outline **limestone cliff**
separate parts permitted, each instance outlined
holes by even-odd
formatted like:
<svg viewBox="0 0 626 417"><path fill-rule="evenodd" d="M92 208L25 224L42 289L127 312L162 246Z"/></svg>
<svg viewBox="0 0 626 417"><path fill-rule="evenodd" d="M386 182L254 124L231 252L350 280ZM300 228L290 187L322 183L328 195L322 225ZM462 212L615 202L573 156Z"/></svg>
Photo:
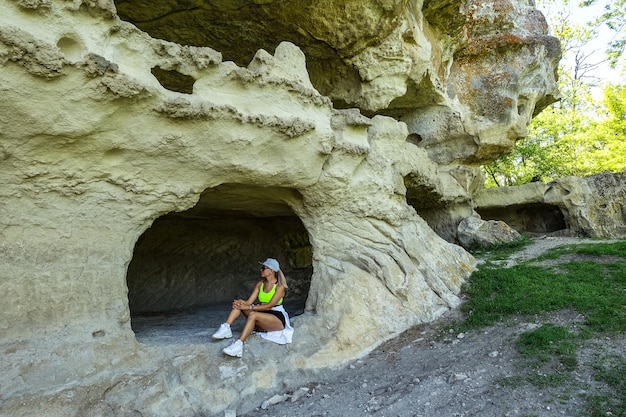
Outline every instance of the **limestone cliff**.
<svg viewBox="0 0 626 417"><path fill-rule="evenodd" d="M459 288L474 268L474 259L455 243L457 224L472 213L471 192L478 186L477 165L508 151L523 134L530 118L556 97L555 68L560 55L558 42L548 35L543 16L527 1L409 1L405 0L335 1L219 1L0 0L0 209L0 281L1 413L14 416L214 415L229 407L247 408L258 391L343 363L417 323L432 320L459 303ZM255 343L240 364L222 361L218 348L205 337L199 342L138 343L133 327L133 315L225 303L256 278L256 262L267 256L278 257L306 313L293 319L298 333L293 345L282 347Z"/></svg>

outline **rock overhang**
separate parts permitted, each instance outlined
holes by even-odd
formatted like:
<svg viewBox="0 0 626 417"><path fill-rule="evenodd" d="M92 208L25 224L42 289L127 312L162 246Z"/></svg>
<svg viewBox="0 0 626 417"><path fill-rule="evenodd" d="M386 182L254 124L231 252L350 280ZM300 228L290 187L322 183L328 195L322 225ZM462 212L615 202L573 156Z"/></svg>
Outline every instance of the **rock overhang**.
<svg viewBox="0 0 626 417"><path fill-rule="evenodd" d="M504 0L496 2L424 2L422 8L417 4L395 0L377 0L365 2L346 1L334 2L310 2L304 7L295 7L295 2L222 2L200 1L193 3L182 3L163 1L155 3L116 1L117 10L122 19L132 22L155 37L186 45L209 46L221 51L227 60L233 60L239 65L247 65L258 49L272 50L282 41L287 40L299 46L307 56L307 67L315 87L339 106L359 107L369 115L377 113L390 114L396 106L422 107L439 104L446 99L446 87L451 65L462 56L475 55L478 47L488 51L513 48L517 45L546 44L546 58L553 66L558 60L558 48L553 48L554 38L549 36L545 20L539 11L530 6Z"/></svg>
<svg viewBox="0 0 626 417"><path fill-rule="evenodd" d="M52 78L61 76L63 63L82 66L88 76L99 81L97 88L103 95L110 94L126 99L138 100L160 95L165 97L153 109L169 118L180 121L224 118L239 123L255 122L281 132L287 138L299 137L315 129L319 136L319 127L313 122L292 117L277 107L270 116L248 115L220 101L222 97L214 84L206 83L206 73L225 71L228 75L224 78L232 87L243 80L249 81L264 75L255 74L255 67L266 68L272 56L256 53L247 71L222 63L220 54L211 49L184 46L163 42L154 42L120 23L116 23L103 33L117 46L121 46L120 53L127 56L112 63L110 52L89 42L98 37L73 34L67 29L58 33L56 40L48 34L44 36L59 48L61 55L54 55L54 48L38 48L39 51L51 50L52 60L49 56L24 53L25 63L33 74ZM314 183L318 176L326 154L338 143L328 128L326 138L318 143L317 157L303 156L304 164L291 161L287 165L299 167L311 167L311 160L318 160L318 168L310 170L303 182L294 181L293 172L281 179L286 170L280 167L280 153L268 146L267 154L261 156L269 161L268 165L274 167L264 172L268 179L266 185L288 185L302 188ZM194 74L193 88L199 93L207 92L215 102L197 101L192 95L188 99L158 88L154 78L145 77L146 65L134 65L139 56L147 58L149 68L176 68L182 74ZM115 164L119 168L137 157L128 144L116 141L103 150L105 165ZM185 147L190 145L173 133L162 136L157 147L175 145ZM112 184L135 190L142 187L131 184L132 180L119 176L108 181ZM241 146L235 146L229 151L237 154L244 152L249 142L240 138L226 138L232 143L241 142ZM239 180L250 175L243 165L231 164L229 168L231 174L241 170ZM198 194L204 187L198 186L174 192L176 196ZM217 151L218 156L214 158L204 156L191 158L200 162L212 164L221 157ZM11 35L5 35L5 41L17 51L26 49L11 40ZM309 97L317 97L317 104L328 105L322 96L317 96L312 89ZM125 78L126 74L143 77L141 84L134 82L132 78ZM141 51L133 51L133 45L150 45L148 49ZM441 193L442 186L432 179L435 184L429 189ZM309 77L300 75L295 85L302 91L302 80ZM91 52L78 62L82 51L95 50L101 53ZM109 4L94 9L110 12L112 8ZM242 160L258 157L257 153L241 156ZM77 16L84 5L74 6ZM48 123L55 129L63 126L58 123ZM224 181L237 181L237 175ZM90 147L81 152L93 152L94 148ZM386 12L398 9L393 7L386 7ZM259 103L267 104L261 95ZM252 103L247 103L241 107L250 107ZM422 123L415 123L418 131ZM306 89L313 86L304 82ZM110 20L115 17L104 13ZM142 68L143 74L134 72ZM451 162L441 158L438 162ZM275 114L285 114L284 119ZM266 82L273 82L269 76ZM67 136L78 134L68 132ZM430 143L436 143L440 136ZM366 41L364 48L370 47ZM22 32L20 36L29 37ZM220 182L212 177L214 183ZM495 111L498 116L503 112ZM46 9L43 4L39 9Z"/></svg>
<svg viewBox="0 0 626 417"><path fill-rule="evenodd" d="M402 58L397 41L438 40L437 28L418 30L423 21L409 27L396 24L400 2L370 2L371 8L392 17L389 30L367 25L363 43L351 41L357 27L323 41L346 54L316 63L327 71L317 75L300 49L288 42L254 53L246 68L223 60L224 51L158 40L117 19L113 2L3 2L0 29L2 71L9 81L2 82L2 110L15 119L3 118L2 152L5 158L3 201L13 214L2 234L8 244L4 271L7 302L6 321L14 324L3 341L22 339L25 333L47 328L52 338L60 327L64 336L55 340L57 352L74 340L96 359L90 364L83 356L72 363L66 354L49 364L67 367L54 381L44 371L36 373L5 362L6 375L17 376L8 391L46 392L51 386L70 387L73 369L85 381L118 372L107 364L120 347L138 353L132 341L125 278L136 240L158 218L174 211L194 215L297 217L309 238L315 274L307 300L308 313L298 324L302 335L289 354L290 363L302 368L329 366L353 358L415 323L431 320L459 303L460 284L473 270L474 260L459 247L442 242L406 202L408 186L418 207L437 208L459 203L468 205L472 172L461 174L444 164L466 160L471 153L451 146L452 159L444 154L432 159L437 141L447 141L450 131L479 148L474 131L467 126L468 105L450 93L455 50L465 41L445 39L432 47L418 49L415 61ZM429 149L406 139L412 134L426 137L422 123L398 123L408 113L431 107L444 109L445 118L435 117ZM185 89L172 88L154 69L178 72L188 84ZM29 293L18 285L30 274L39 277L49 290L30 280L36 291ZM262 204L254 198L259 191L269 192L271 205ZM354 65L374 64L381 58L381 67L354 72ZM226 399L242 388L229 379ZM367 40L372 27L388 41ZM155 362L132 363L144 374ZM203 387L203 378L190 379L185 387ZM37 262L31 266L20 254L25 248ZM408 62L418 62L415 73L405 74ZM383 67L400 56L399 65L390 65L391 77ZM211 397L213 412L226 405ZM312 338L318 328L329 329L324 337ZM40 349L34 337L25 351ZM427 97L416 106L411 106L411 97ZM359 110L336 110L370 102ZM64 304L64 294L72 294L74 304ZM10 346L11 359L24 359ZM207 397L194 404L206 410ZM437 56L432 69L423 66ZM239 198L229 197L228 184ZM163 411L177 409L173 401ZM422 12L413 4L414 18ZM184 352L198 356L194 347ZM357 289L358 299L347 297ZM93 351L95 343L107 349ZM179 385L172 391L184 396ZM382 314L370 306L382 306Z"/></svg>

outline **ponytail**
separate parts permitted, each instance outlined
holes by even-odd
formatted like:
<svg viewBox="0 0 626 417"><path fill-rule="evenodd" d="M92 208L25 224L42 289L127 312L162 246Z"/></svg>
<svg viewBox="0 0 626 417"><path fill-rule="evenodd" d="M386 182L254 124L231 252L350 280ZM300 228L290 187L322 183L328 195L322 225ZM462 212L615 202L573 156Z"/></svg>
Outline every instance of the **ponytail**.
<svg viewBox="0 0 626 417"><path fill-rule="evenodd" d="M278 284L282 285L285 289L288 288L288 287L285 276L282 271L282 270L279 269L276 273L277 280Z"/></svg>

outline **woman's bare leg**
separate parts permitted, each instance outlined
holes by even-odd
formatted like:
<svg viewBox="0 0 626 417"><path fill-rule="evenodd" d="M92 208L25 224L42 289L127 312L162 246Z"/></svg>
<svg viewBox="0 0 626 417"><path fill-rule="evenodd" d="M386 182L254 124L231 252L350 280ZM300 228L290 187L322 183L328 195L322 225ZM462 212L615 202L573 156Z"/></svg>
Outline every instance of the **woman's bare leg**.
<svg viewBox="0 0 626 417"><path fill-rule="evenodd" d="M226 323L229 325L231 325L239 318L241 314L241 310L236 309L232 309L229 314L225 322Z"/></svg>
<svg viewBox="0 0 626 417"><path fill-rule="evenodd" d="M246 314L247 319L239 339L244 342L254 329L257 328L267 331L274 331L283 330L284 326L280 320L274 315L260 312L253 311Z"/></svg>

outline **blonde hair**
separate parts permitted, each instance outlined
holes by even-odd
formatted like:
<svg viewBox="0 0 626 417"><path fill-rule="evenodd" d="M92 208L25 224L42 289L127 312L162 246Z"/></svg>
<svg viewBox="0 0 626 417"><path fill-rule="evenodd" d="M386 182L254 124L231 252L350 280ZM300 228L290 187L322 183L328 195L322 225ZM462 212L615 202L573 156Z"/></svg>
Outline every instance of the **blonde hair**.
<svg viewBox="0 0 626 417"><path fill-rule="evenodd" d="M278 284L279 284L285 287L283 288L288 288L288 287L285 276L282 271L282 270L279 269L275 274L277 279Z"/></svg>

